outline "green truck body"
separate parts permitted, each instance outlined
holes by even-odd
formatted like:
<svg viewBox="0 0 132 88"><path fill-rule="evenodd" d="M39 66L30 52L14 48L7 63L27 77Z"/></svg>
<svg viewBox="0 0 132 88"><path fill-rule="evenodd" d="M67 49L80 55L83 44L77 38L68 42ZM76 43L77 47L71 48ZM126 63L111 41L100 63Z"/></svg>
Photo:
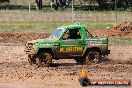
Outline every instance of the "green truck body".
<svg viewBox="0 0 132 88"><path fill-rule="evenodd" d="M61 26L55 29L51 35L50 34L49 38L44 39L40 39L29 41L27 41L25 51L27 55L28 55L30 59L35 58L42 58L38 56L42 56L42 53L46 53L50 54L51 57L52 55L52 59L59 59L78 58L76 59L81 58L79 59L80 61L82 57L82 62L84 59L90 51L94 51L99 52L99 53L102 57L103 54L104 56L110 54L110 51L108 49L108 38L103 38L105 37L99 38L101 37L95 37L90 34L84 25L79 25L75 24L73 25L65 26ZM44 56L43 58L44 59Z"/></svg>

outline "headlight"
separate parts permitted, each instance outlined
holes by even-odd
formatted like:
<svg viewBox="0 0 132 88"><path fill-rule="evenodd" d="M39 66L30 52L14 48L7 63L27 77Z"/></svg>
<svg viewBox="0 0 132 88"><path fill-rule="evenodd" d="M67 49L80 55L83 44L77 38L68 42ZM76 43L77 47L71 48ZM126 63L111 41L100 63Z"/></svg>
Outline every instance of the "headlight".
<svg viewBox="0 0 132 88"><path fill-rule="evenodd" d="M28 49L31 48L32 48L33 44L34 43L27 43L26 46Z"/></svg>

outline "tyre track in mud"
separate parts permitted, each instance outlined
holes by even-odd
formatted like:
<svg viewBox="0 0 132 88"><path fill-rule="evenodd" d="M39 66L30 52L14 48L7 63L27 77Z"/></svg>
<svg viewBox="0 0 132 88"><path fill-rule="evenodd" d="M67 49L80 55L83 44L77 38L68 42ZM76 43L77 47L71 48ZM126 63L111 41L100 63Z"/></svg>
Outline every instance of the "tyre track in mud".
<svg viewBox="0 0 132 88"><path fill-rule="evenodd" d="M102 78L106 78L104 79L113 78L127 78L132 80L130 77L132 76L132 64L120 63L119 64L118 59L122 60L125 58L127 59L129 55L131 58L131 53L127 53L129 51L131 51L132 47L132 46L110 46L111 51L112 49L112 54L109 56L112 61L108 62L102 62L98 64L88 65L90 66L82 65L77 65L75 61L73 60L67 59L69 60L54 60L54 65L51 67L44 67L36 68L36 65L29 65L28 63L26 54L24 52L24 45L20 43L1 43L0 48L0 72L0 86L2 86L6 88L37 88L35 87L44 88L42 87L51 88L55 87L60 88L79 88L81 87L78 81L78 79L81 74L81 68L83 67L87 70L89 71L90 77L91 78L97 78L95 79ZM123 55L124 56L127 54L128 56L122 58ZM114 56L117 54L122 54L122 57L121 55ZM117 62L116 62L112 60L116 60ZM99 88L103 88L101 87L96 87ZM129 88L131 87L126 87Z"/></svg>
<svg viewBox="0 0 132 88"><path fill-rule="evenodd" d="M44 38L48 37L51 34L47 33L0 33L0 88L51 88L81 88L80 83L79 85L78 78L80 77L81 73L81 68L84 67L89 73L90 78L96 79L103 78L107 79L112 78L120 78L120 79L124 78L129 79L132 81L132 53L132 45L124 45L126 46L118 45L110 45L109 48L111 51L111 53L108 58L111 61L103 59L100 64L93 64L88 66L84 65L77 65L75 61L70 59L66 60L57 60L53 62L55 64L51 67L44 67L36 68L36 65L29 65L27 60L27 56L24 52L24 45L26 41L31 40L37 39ZM118 37L131 37L132 32L132 28L131 23L129 23L125 22L125 23L117 25L117 26L111 29L106 29L106 31L98 30L92 33L99 36L104 36L113 37L111 36ZM110 87L110 86L104 88L122 88L121 86L114 86ZM99 86L90 86L90 88L103 88L105 87ZM132 88L132 86L123 86L123 88L128 88Z"/></svg>

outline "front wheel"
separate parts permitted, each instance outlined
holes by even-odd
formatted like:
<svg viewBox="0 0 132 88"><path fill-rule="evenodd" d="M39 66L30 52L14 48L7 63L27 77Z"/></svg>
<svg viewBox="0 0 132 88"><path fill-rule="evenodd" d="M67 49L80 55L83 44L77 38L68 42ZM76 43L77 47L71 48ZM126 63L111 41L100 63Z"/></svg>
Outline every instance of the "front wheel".
<svg viewBox="0 0 132 88"><path fill-rule="evenodd" d="M36 59L37 65L40 66L42 65L42 62L44 62L44 65L48 67L49 66L52 64L52 55L51 54L46 52L41 52L43 53L40 53L39 57Z"/></svg>
<svg viewBox="0 0 132 88"><path fill-rule="evenodd" d="M44 53L44 58L43 58L45 65L46 66L50 66L52 63L52 55L49 53Z"/></svg>
<svg viewBox="0 0 132 88"><path fill-rule="evenodd" d="M28 55L28 61L31 65L36 63L35 58L35 56L33 55Z"/></svg>
<svg viewBox="0 0 132 88"><path fill-rule="evenodd" d="M90 64L91 62L98 63L99 63L99 61L101 58L101 53L98 51L90 51L86 56L86 64Z"/></svg>

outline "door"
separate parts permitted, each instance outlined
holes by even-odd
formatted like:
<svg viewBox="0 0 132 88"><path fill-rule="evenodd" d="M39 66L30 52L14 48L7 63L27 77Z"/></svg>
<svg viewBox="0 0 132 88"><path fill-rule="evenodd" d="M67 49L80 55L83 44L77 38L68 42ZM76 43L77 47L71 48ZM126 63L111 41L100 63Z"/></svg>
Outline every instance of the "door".
<svg viewBox="0 0 132 88"><path fill-rule="evenodd" d="M63 36L63 37L60 42L60 49L59 47L60 51L59 49L60 55L63 55L63 57L68 57L81 56L83 52L84 47L85 45L84 44L84 40L82 39L81 30L78 28L74 28L76 29L68 29L64 35Z"/></svg>

